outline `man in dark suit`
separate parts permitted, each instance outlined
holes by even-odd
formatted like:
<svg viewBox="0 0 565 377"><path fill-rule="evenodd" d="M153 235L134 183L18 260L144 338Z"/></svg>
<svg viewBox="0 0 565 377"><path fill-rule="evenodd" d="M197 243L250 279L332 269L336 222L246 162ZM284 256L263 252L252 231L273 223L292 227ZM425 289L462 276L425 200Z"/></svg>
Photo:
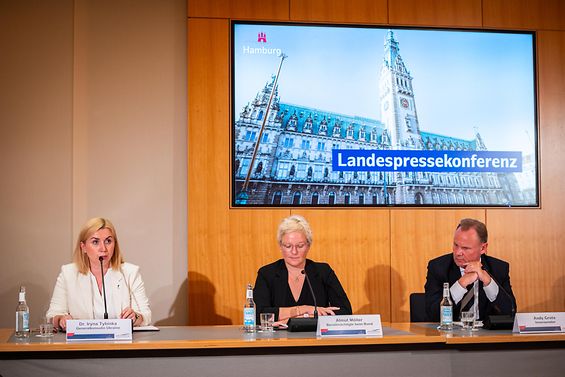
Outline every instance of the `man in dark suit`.
<svg viewBox="0 0 565 377"><path fill-rule="evenodd" d="M450 292L453 303L453 320L459 319L463 298L468 291L473 289L473 285L477 280L479 288L479 319L483 320L488 316L494 314L514 314L516 310L516 302L511 287L509 273L509 263L486 255L488 246L488 233L485 224L477 220L471 219L463 219L456 228L453 244L453 252L434 259L428 263L425 290L425 303L428 320L436 322L440 321L440 303L443 297L443 283L448 282L450 286Z"/></svg>

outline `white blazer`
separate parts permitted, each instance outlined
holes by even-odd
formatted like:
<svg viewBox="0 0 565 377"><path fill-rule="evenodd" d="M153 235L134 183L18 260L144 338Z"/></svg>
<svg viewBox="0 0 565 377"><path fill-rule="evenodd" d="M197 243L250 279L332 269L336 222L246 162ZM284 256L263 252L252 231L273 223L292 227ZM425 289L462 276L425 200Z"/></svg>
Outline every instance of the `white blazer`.
<svg viewBox="0 0 565 377"><path fill-rule="evenodd" d="M57 279L51 300L49 309L46 315L49 319L58 315L70 314L74 319L94 319L94 305L91 273L81 274L74 263L63 265ZM151 312L148 299L146 295L143 281L139 272L139 267L129 263L122 263L120 270L109 269L105 276L106 294L108 306L114 308L119 312L128 307L143 316L143 322L139 325L144 326L151 323Z"/></svg>

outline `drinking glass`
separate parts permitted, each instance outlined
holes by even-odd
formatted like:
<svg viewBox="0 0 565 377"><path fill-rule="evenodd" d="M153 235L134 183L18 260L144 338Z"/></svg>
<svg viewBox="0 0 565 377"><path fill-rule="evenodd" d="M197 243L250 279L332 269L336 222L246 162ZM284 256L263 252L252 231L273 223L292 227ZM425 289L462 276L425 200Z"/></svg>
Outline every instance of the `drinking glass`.
<svg viewBox="0 0 565 377"><path fill-rule="evenodd" d="M274 322L274 317L275 317L274 313L260 313L260 327L261 331L266 332L273 332L274 330L273 324Z"/></svg>
<svg viewBox="0 0 565 377"><path fill-rule="evenodd" d="M473 310L468 310L470 311L465 311L461 312L461 320L463 329L468 330L473 330L474 326L475 316L475 314Z"/></svg>
<svg viewBox="0 0 565 377"><path fill-rule="evenodd" d="M48 338L53 337L54 330L53 325L53 324L50 319L44 319L41 324L40 322L39 331L39 336L41 337Z"/></svg>

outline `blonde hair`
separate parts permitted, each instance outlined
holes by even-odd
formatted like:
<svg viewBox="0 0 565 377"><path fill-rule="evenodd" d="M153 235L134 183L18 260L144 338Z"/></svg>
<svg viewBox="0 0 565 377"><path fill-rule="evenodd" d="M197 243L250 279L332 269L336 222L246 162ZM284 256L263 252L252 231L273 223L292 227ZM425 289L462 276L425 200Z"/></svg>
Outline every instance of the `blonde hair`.
<svg viewBox="0 0 565 377"><path fill-rule="evenodd" d="M82 252L81 243L85 242L93 234L102 229L109 229L114 239L114 251L110 261L110 267L115 270L119 270L123 261L115 228L113 224L107 219L97 217L88 220L79 233L73 255L73 261L77 266L80 273L87 274L90 268L90 261L86 253Z"/></svg>
<svg viewBox="0 0 565 377"><path fill-rule="evenodd" d="M292 215L282 220L278 228L277 234L277 238L279 245L282 243L282 239L285 234L293 232L298 232L302 233L305 237L309 246L313 245L312 244L312 231L309 224L306 219L302 216L298 215Z"/></svg>

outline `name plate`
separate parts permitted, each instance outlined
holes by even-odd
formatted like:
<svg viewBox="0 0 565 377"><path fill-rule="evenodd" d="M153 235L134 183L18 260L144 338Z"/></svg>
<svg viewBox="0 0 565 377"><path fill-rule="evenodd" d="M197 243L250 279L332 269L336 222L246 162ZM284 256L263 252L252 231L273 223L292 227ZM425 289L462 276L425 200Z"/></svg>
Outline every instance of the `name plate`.
<svg viewBox="0 0 565 377"><path fill-rule="evenodd" d="M565 332L565 312L542 312L540 313L517 313L514 320L513 333L554 333Z"/></svg>
<svg viewBox="0 0 565 377"><path fill-rule="evenodd" d="M373 336L383 336L380 315L376 314L377 315L346 315L324 316L318 317L317 336L322 337L331 337L335 336L344 337Z"/></svg>
<svg viewBox="0 0 565 377"><path fill-rule="evenodd" d="M132 320L128 319L95 319L91 320L67 320L66 341L107 341L109 340L113 341L117 340L122 341L132 340Z"/></svg>

